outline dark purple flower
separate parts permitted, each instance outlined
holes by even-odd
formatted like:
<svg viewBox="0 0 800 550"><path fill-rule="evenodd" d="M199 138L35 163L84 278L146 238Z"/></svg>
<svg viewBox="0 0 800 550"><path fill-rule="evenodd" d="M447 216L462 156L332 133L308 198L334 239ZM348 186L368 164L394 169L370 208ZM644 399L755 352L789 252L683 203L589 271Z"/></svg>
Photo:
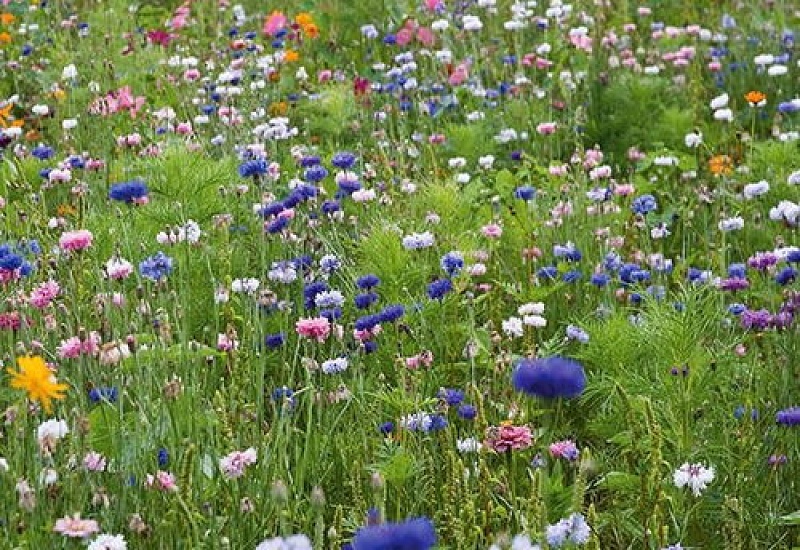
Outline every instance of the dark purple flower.
<svg viewBox="0 0 800 550"><path fill-rule="evenodd" d="M583 391L586 385L586 376L582 365L574 360L557 356L539 359L523 359L519 361L512 375L512 383L516 390L527 394L544 398L574 398L579 396Z"/></svg>

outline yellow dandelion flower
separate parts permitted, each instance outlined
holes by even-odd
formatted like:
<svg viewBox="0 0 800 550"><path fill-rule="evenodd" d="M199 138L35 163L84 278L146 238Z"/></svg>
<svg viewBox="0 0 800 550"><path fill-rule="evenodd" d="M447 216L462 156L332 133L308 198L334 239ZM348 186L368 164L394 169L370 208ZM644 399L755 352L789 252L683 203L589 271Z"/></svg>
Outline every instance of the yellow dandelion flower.
<svg viewBox="0 0 800 550"><path fill-rule="evenodd" d="M37 355L30 357L21 357L17 359L19 370L7 369L7 371L12 377L10 384L11 388L25 390L30 400L39 402L48 414L52 409L52 400L65 399L64 391L68 388L67 384L59 383L43 359Z"/></svg>

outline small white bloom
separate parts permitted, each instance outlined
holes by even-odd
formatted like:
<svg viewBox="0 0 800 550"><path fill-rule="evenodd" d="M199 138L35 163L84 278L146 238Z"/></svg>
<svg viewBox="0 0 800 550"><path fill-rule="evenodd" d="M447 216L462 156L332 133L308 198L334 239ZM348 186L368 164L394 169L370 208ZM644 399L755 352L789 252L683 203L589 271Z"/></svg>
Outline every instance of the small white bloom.
<svg viewBox="0 0 800 550"><path fill-rule="evenodd" d="M749 200L754 198L765 194L769 191L770 187L769 183L765 180L758 181L760 182L745 185L743 190L743 194L745 198Z"/></svg>
<svg viewBox="0 0 800 550"><path fill-rule="evenodd" d="M694 496L700 496L702 492L714 479L714 471L713 467L706 467L701 464L691 464L685 463L673 473L673 480L676 487L681 488L688 486L691 489Z"/></svg>
<svg viewBox="0 0 800 550"><path fill-rule="evenodd" d="M739 216L734 217L721 220L718 225L719 229L726 232L743 229L744 225L744 219Z"/></svg>
<svg viewBox="0 0 800 550"><path fill-rule="evenodd" d="M511 317L508 319L502 321L501 326L503 332L508 336L513 338L517 338L523 336L524 332L524 328L523 323L521 318L515 317Z"/></svg>
<svg viewBox="0 0 800 550"><path fill-rule="evenodd" d="M481 449L482 445L476 438L470 437L463 439L457 440L457 448L459 452L464 453L476 453Z"/></svg>
<svg viewBox="0 0 800 550"><path fill-rule="evenodd" d="M725 93L716 97L711 101L710 106L712 110L718 110L727 107L729 100L729 94Z"/></svg>

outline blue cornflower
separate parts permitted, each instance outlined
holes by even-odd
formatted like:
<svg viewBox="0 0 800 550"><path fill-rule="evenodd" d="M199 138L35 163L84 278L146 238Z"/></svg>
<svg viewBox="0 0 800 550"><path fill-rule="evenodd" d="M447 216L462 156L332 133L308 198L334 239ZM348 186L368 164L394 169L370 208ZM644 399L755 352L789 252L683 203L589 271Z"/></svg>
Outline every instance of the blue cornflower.
<svg viewBox="0 0 800 550"><path fill-rule="evenodd" d="M24 263L24 259L19 255L14 253L8 252L0 254L0 269L4 270L11 271L18 269L22 267Z"/></svg>
<svg viewBox="0 0 800 550"><path fill-rule="evenodd" d="M368 274L360 277L356 280L356 285L359 289L368 290L374 288L380 284L380 279L376 275L372 274Z"/></svg>
<svg viewBox="0 0 800 550"><path fill-rule="evenodd" d="M571 340L575 340L582 343L588 343L590 339L589 334L585 330L578 326L574 325L568 325L566 329L566 336Z"/></svg>
<svg viewBox="0 0 800 550"><path fill-rule="evenodd" d="M515 189L514 194L514 198L526 201L534 200L536 196L536 189L531 186L520 186Z"/></svg>
<svg viewBox="0 0 800 550"><path fill-rule="evenodd" d="M350 152L338 152L332 157L331 164L336 167L345 170L350 169L354 164L356 159L356 155Z"/></svg>
<svg viewBox="0 0 800 550"><path fill-rule="evenodd" d="M265 336L265 344L268 348L272 349L276 349L280 347L284 344L285 340L285 333L279 333L269 334Z"/></svg>
<svg viewBox="0 0 800 550"><path fill-rule="evenodd" d="M339 307L335 307L328 309L324 309L319 312L319 316L328 319L331 323L341 318L342 314L342 309Z"/></svg>
<svg viewBox="0 0 800 550"><path fill-rule="evenodd" d="M355 329L360 331L371 330L382 321L378 315L368 315L359 318L355 321L354 325Z"/></svg>
<svg viewBox="0 0 800 550"><path fill-rule="evenodd" d="M368 308L375 303L378 299L378 294L371 292L355 295L354 301L356 308L360 309L364 309Z"/></svg>
<svg viewBox="0 0 800 550"><path fill-rule="evenodd" d="M339 202L335 200L329 200L322 203L321 209L324 214L330 215L342 209Z"/></svg>
<svg viewBox="0 0 800 550"><path fill-rule="evenodd" d="M329 290L327 283L323 281L314 281L304 286L303 292L305 309L313 309L315 306L315 301L318 294L325 292Z"/></svg>
<svg viewBox="0 0 800 550"><path fill-rule="evenodd" d="M788 266L779 271L775 276L775 280L779 285L784 286L791 282L795 281L799 272L795 268Z"/></svg>
<svg viewBox="0 0 800 550"><path fill-rule="evenodd" d="M133 181L119 183L112 185L108 195L110 199L128 203L132 203L147 197L148 193L148 188L146 184L140 180L131 180Z"/></svg>
<svg viewBox="0 0 800 550"><path fill-rule="evenodd" d="M449 424L447 420L443 415L439 414L431 414L430 417L430 424L426 432L431 432L440 431L446 429Z"/></svg>
<svg viewBox="0 0 800 550"><path fill-rule="evenodd" d="M268 166L265 159L255 159L251 160L247 160L240 165L238 169L239 175L244 178L251 177L255 177L266 174L268 170Z"/></svg>
<svg viewBox="0 0 800 550"><path fill-rule="evenodd" d="M157 454L157 458L158 468L162 468L166 467L169 462L169 451L165 448L160 448Z"/></svg>
<svg viewBox="0 0 800 550"><path fill-rule="evenodd" d="M340 308L344 303L344 296L337 290L324 290L324 291L317 293L314 299L314 305L319 308Z"/></svg>
<svg viewBox="0 0 800 550"><path fill-rule="evenodd" d="M274 201L262 207L259 212L260 215L265 218L270 218L276 216L285 210L286 208L282 202L278 201Z"/></svg>
<svg viewBox="0 0 800 550"><path fill-rule="evenodd" d="M405 313L405 307L400 304L395 304L385 307L378 315L380 322L390 323L395 321L401 318Z"/></svg>
<svg viewBox="0 0 800 550"><path fill-rule="evenodd" d="M428 285L427 293L430 299L441 300L445 297L444 296L453 290L452 282L448 279L440 279L433 282Z"/></svg>
<svg viewBox="0 0 800 550"><path fill-rule="evenodd" d="M457 413L460 418L467 420L473 420L477 415L477 410L473 405L467 404L462 404L458 408Z"/></svg>
<svg viewBox="0 0 800 550"><path fill-rule="evenodd" d="M320 164L321 160L319 156L311 155L301 157L300 162L300 166L304 168L308 168L316 166Z"/></svg>
<svg viewBox="0 0 800 550"><path fill-rule="evenodd" d="M380 423L379 430L380 432L385 435L391 434L394 431L395 427L394 423L390 421L388 421L381 424Z"/></svg>
<svg viewBox="0 0 800 550"><path fill-rule="evenodd" d="M458 251L452 251L441 257L440 266L450 278L459 274L464 265L464 258L462 253Z"/></svg>
<svg viewBox="0 0 800 550"><path fill-rule="evenodd" d="M537 270L536 275L539 279L550 280L555 280L558 275L558 271L557 267L553 266L545 266Z"/></svg>
<svg viewBox="0 0 800 550"><path fill-rule="evenodd" d="M728 312L736 316L738 316L748 309L744 304L735 303L728 306Z"/></svg>
<svg viewBox="0 0 800 550"><path fill-rule="evenodd" d="M573 243L568 243L565 245L554 245L553 249L553 253L555 257L563 259L570 262L579 262L582 258L582 254Z"/></svg>
<svg viewBox="0 0 800 550"><path fill-rule="evenodd" d="M594 273L590 280L591 284L599 288L607 286L610 280L610 276L605 273Z"/></svg>
<svg viewBox="0 0 800 550"><path fill-rule="evenodd" d="M304 180L314 183L318 183L327 177L329 173L327 169L320 165L316 165L309 168L304 172Z"/></svg>
<svg viewBox="0 0 800 550"><path fill-rule="evenodd" d="M173 271L173 259L160 251L154 255L142 261L139 265L139 269L141 276L154 281L158 281L168 276Z"/></svg>
<svg viewBox="0 0 800 550"><path fill-rule="evenodd" d="M776 423L786 426L795 426L800 425L800 407L795 406L785 409L781 410L776 413Z"/></svg>
<svg viewBox="0 0 800 550"><path fill-rule="evenodd" d="M644 215L656 210L658 207L657 202L654 196L650 194L638 196L631 204L631 208L634 213Z"/></svg>
<svg viewBox="0 0 800 550"><path fill-rule="evenodd" d="M408 519L399 523L388 523L372 525L361 528L356 534L352 542L352 550L428 550L434 547L437 539L434 526L430 519L424 517Z"/></svg>
<svg viewBox="0 0 800 550"><path fill-rule="evenodd" d="M579 270L572 270L565 272L562 276L562 281L569 283L573 283L579 281L582 277L582 272Z"/></svg>
<svg viewBox="0 0 800 550"><path fill-rule="evenodd" d="M289 218L285 217L278 217L265 225L265 231L270 234L275 234L279 233L285 229L289 224Z"/></svg>
<svg viewBox="0 0 800 550"><path fill-rule="evenodd" d="M319 265L321 270L329 274L334 272L341 267L342 263L335 255L329 254L320 258Z"/></svg>
<svg viewBox="0 0 800 550"><path fill-rule="evenodd" d="M464 399L464 392L460 390L456 389L447 388L443 388L438 392L437 397L441 398L449 406L456 406L460 404Z"/></svg>
<svg viewBox="0 0 800 550"><path fill-rule="evenodd" d="M46 145L42 144L37 146L31 150L31 155L40 160L45 160L49 159L53 157L55 153L53 148Z"/></svg>
<svg viewBox="0 0 800 550"><path fill-rule="evenodd" d="M544 398L571 398L578 397L584 390L586 383L586 378L583 367L580 363L573 360L557 356L539 359L523 359L518 362L512 374L512 383L516 390L527 394Z"/></svg>
<svg viewBox="0 0 800 550"><path fill-rule="evenodd" d="M742 263L735 263L729 265L728 270L728 276L731 278L738 278L742 279L746 278L746 265Z"/></svg>
<svg viewBox="0 0 800 550"><path fill-rule="evenodd" d="M96 387L91 389L88 393L89 400L93 403L98 403L102 401L114 403L118 400L118 389L115 387Z"/></svg>

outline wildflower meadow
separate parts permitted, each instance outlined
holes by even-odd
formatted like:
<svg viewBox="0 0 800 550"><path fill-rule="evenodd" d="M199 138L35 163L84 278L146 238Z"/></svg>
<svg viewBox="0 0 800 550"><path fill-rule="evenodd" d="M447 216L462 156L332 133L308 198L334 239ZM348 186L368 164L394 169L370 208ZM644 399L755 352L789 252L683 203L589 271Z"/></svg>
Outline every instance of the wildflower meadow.
<svg viewBox="0 0 800 550"><path fill-rule="evenodd" d="M105 0L5 0L0 15L0 549L427 550L669 549L790 550L800 548L800 54L800 4L784 0L358 0Z"/></svg>

